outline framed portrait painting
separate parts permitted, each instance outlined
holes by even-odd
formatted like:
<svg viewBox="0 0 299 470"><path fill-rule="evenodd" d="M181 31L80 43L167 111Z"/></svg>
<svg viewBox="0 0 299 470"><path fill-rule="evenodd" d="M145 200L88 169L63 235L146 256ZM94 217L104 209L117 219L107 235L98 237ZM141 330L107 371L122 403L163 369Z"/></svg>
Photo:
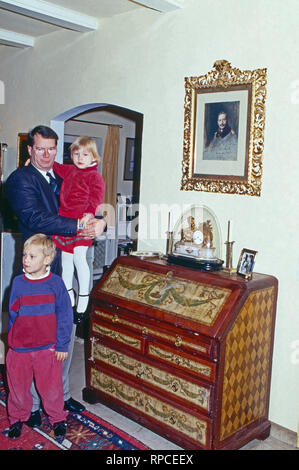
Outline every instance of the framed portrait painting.
<svg viewBox="0 0 299 470"><path fill-rule="evenodd" d="M25 163L30 156L27 149L28 142L28 133L19 133L18 135L17 150L17 166L18 168L22 168L25 164Z"/></svg>
<svg viewBox="0 0 299 470"><path fill-rule="evenodd" d="M183 159L183 171L181 189L234 194L243 194L259 196L261 192L262 158L264 138L266 83L266 68L253 71L242 71L231 67L228 61L216 61L211 72L203 76L185 78L184 148Z"/></svg>
<svg viewBox="0 0 299 470"><path fill-rule="evenodd" d="M127 138L126 141L125 159L124 164L124 174L123 179L126 181L131 181L133 180L134 172L134 168L135 148L135 139L133 138Z"/></svg>

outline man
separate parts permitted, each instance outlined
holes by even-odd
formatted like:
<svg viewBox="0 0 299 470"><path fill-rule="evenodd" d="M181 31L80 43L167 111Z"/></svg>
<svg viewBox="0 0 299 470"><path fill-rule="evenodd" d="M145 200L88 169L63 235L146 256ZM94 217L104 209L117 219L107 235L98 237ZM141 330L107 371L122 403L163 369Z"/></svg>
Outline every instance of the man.
<svg viewBox="0 0 299 470"><path fill-rule="evenodd" d="M222 111L218 114L217 121L218 128L211 142L207 148L204 152L203 159L206 160L218 160L233 161L237 160L238 139L234 130L229 126L228 121L227 112Z"/></svg>
<svg viewBox="0 0 299 470"><path fill-rule="evenodd" d="M30 164L20 169L15 170L8 178L6 184L6 192L9 201L18 218L19 227L23 237L23 242L35 233L43 233L47 235L53 235L74 236L79 230L79 220L65 217L58 215L59 202L57 194L62 181L53 171L52 167L57 153L57 144L58 136L52 129L46 126L39 125L32 129L28 136L28 152L30 156ZM76 325L73 325L72 337L68 352L68 359L64 361L62 374L64 390L65 409L69 411L78 412L85 410L84 406L72 398L69 389L69 372L74 343ZM80 232L82 236L89 238L95 238L103 232L106 224L104 220L93 218L85 229ZM33 405L31 416L27 424L32 427L41 425L40 408L40 401L34 386L32 387ZM57 249L57 253L50 270L56 274L61 275L61 252Z"/></svg>

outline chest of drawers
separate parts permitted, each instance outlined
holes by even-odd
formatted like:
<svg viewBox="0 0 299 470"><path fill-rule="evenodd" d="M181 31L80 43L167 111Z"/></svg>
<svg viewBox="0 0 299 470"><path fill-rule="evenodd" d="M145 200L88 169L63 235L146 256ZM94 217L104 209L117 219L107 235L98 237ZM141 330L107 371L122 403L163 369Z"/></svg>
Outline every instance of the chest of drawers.
<svg viewBox="0 0 299 470"><path fill-rule="evenodd" d="M254 274L252 280L247 281L236 275L230 276L222 272L207 273L184 267L172 265L160 259L144 260L130 256L118 257L92 291L92 309L86 369L87 385L83 392L83 400L92 403L101 402L186 449L237 449L254 438L265 439L270 433L270 423L268 419L269 396L277 293L277 281L273 276Z"/></svg>

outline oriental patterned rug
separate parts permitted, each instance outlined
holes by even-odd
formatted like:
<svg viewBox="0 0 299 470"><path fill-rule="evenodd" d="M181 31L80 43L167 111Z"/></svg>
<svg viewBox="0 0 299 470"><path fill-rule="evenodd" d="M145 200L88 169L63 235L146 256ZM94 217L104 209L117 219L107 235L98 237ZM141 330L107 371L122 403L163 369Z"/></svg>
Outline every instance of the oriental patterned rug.
<svg viewBox="0 0 299 470"><path fill-rule="evenodd" d="M118 428L87 411L80 413L69 413L67 420L67 430L66 437L61 444L54 439L54 434L46 416L42 413L42 424L40 428L31 428L23 424L22 433L20 439L12 440L7 437L9 426L9 422L7 417L6 404L7 389L4 383L3 377L0 370L0 450L102 450L106 451L115 450L150 450L147 446Z"/></svg>

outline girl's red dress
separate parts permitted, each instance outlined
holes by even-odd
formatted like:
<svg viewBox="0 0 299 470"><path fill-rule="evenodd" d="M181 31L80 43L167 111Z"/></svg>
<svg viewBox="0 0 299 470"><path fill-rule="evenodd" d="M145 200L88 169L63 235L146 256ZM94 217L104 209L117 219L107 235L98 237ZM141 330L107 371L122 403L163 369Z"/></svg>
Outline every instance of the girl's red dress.
<svg viewBox="0 0 299 470"><path fill-rule="evenodd" d="M81 219L86 212L95 215L98 208L102 202L105 192L105 184L103 179L98 170L97 164L83 169L78 168L72 164L67 165L54 162L53 169L63 180L60 192L60 202L59 215L72 218ZM87 240L79 235L72 237L67 237L55 235L52 237L57 247L72 254L75 246L88 246L92 245L92 240Z"/></svg>

